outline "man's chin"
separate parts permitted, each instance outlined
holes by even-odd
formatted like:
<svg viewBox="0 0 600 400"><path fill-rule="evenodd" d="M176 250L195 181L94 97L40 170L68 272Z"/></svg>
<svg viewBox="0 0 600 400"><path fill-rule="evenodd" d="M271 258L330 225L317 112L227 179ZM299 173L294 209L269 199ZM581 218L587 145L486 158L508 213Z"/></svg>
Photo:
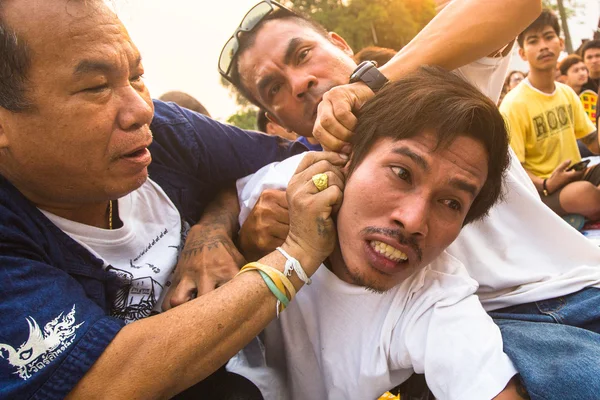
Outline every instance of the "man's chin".
<svg viewBox="0 0 600 400"><path fill-rule="evenodd" d="M111 195L115 198L119 198L123 197L140 188L148 179L148 172L146 167L144 170L134 176L122 179L117 187L114 186L110 188Z"/></svg>
<svg viewBox="0 0 600 400"><path fill-rule="evenodd" d="M348 271L348 275L352 281L354 285L363 287L367 290L375 293L382 294L388 291L394 287L397 283L390 283L389 281L383 282L381 281L381 277L376 278L367 274L357 271ZM390 280L394 278L389 277Z"/></svg>

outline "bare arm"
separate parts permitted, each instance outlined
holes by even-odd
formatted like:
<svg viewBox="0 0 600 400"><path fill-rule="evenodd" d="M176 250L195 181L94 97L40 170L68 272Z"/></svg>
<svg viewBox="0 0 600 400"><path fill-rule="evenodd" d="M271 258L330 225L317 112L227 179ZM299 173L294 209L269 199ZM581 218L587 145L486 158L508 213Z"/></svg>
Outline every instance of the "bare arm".
<svg viewBox="0 0 600 400"><path fill-rule="evenodd" d="M537 176L528 170L526 168L525 170L532 181L536 189L539 193L542 193L543 189L543 179Z"/></svg>
<svg viewBox="0 0 600 400"><path fill-rule="evenodd" d="M449 3L420 33L389 62L380 69L390 80L394 80L424 64L438 65L451 70L486 56L510 42L541 13L541 0L508 0L504 1L488 0L454 0ZM477 18L468 18L475 14Z"/></svg>
<svg viewBox="0 0 600 400"><path fill-rule="evenodd" d="M394 81L423 65L438 65L448 69L455 69L503 49L541 13L541 0L454 0L447 5L420 33L391 60L379 69L389 80ZM355 112L375 94L364 84L359 82L335 87L325 93L319 106L313 134L325 148L335 151L350 152L349 142L356 124Z"/></svg>
<svg viewBox="0 0 600 400"><path fill-rule="evenodd" d="M567 170L572 160L565 160L555 169L550 177L546 179L546 189L548 190L548 194L551 194L570 183L581 179L585 173L585 170L579 171L574 170L568 171ZM544 179L537 176L525 168L528 175L539 193L543 193L543 185Z"/></svg>
<svg viewBox="0 0 600 400"><path fill-rule="evenodd" d="M600 137L597 130L580 139L592 153L596 154L600 154Z"/></svg>
<svg viewBox="0 0 600 400"><path fill-rule="evenodd" d="M239 209L235 187L232 187L221 192L207 207L200 221L190 229L183 249L180 255L175 275L171 286L164 299L163 310L167 310L211 291L232 279L245 261L243 257L238 251L233 242L234 233L237 232Z"/></svg>
<svg viewBox="0 0 600 400"><path fill-rule="evenodd" d="M133 398L154 399L169 398L200 381L215 371L263 329L275 316L276 301L258 273L243 274L216 290L164 313L135 322L122 329L89 371L70 394L68 398L92 398L100 393L106 398L117 399L129 399ZM282 270L286 260L280 254L272 254L260 260L264 263ZM315 261L304 259L302 263L314 269ZM295 278L293 285L299 290L302 283ZM301 254L298 250L288 249L297 256Z"/></svg>
<svg viewBox="0 0 600 400"><path fill-rule="evenodd" d="M134 398L153 399L169 398L207 377L222 365L262 330L275 316L276 299L257 272L250 272L238 276L220 288L161 314L134 322L121 330L69 395L69 399L102 397L113 399L130 399ZM336 233L331 214L333 209L341 204L344 177L339 168L346 161L334 153L312 153L304 158L286 190L290 207L290 224L289 233L283 247L289 254L298 259L310 277L321 263L333 250L336 240ZM286 259L277 251L262 258L260 262L283 271ZM326 172L330 183L328 188L319 192L311 179L314 174ZM290 279L297 290L301 288L302 283L294 273Z"/></svg>

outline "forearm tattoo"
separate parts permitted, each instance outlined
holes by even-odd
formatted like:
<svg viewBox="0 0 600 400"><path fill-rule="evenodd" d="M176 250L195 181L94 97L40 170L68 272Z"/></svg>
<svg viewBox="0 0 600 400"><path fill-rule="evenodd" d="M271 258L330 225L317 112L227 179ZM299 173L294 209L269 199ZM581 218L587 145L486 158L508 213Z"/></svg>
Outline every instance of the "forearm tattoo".
<svg viewBox="0 0 600 400"><path fill-rule="evenodd" d="M228 247L232 239L224 235L218 235L207 237L210 235L201 234L196 237L192 237L188 238L182 251L180 257L184 259L188 259L197 255L206 249L208 251L215 249L222 245L231 255L231 249Z"/></svg>

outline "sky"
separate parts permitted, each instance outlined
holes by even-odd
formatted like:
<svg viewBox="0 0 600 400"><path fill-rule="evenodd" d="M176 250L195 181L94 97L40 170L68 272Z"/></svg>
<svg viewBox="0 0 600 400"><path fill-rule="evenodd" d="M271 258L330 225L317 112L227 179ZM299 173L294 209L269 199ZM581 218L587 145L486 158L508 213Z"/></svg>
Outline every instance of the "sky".
<svg viewBox="0 0 600 400"><path fill-rule="evenodd" d="M142 54L145 71L145 79L153 98L171 90L179 90L187 92L199 100L215 118L223 121L236 112L237 107L226 89L220 85L220 78L217 68L217 60L223 45L238 25L244 14L259 0L111 0L116 10ZM600 8L600 0L582 0L585 9L569 22L574 46L578 45L582 38L591 36L597 24ZM524 69L517 59L514 63L515 68Z"/></svg>
<svg viewBox="0 0 600 400"><path fill-rule="evenodd" d="M229 38L245 14L258 0L129 0L112 0L116 10L142 55L145 72L145 81L153 97L158 97L169 90L178 90L186 92L198 99L215 118L223 121L236 112L237 107L226 89L220 85L220 76L217 69L217 62L222 47Z"/></svg>

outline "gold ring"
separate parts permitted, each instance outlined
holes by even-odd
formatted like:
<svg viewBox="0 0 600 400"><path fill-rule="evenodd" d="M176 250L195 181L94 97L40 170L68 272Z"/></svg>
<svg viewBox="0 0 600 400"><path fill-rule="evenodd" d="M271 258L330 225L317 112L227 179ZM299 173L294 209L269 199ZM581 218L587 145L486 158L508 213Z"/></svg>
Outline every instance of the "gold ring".
<svg viewBox="0 0 600 400"><path fill-rule="evenodd" d="M319 192L325 190L328 186L328 178L327 174L323 173L319 173L312 176L312 180Z"/></svg>

